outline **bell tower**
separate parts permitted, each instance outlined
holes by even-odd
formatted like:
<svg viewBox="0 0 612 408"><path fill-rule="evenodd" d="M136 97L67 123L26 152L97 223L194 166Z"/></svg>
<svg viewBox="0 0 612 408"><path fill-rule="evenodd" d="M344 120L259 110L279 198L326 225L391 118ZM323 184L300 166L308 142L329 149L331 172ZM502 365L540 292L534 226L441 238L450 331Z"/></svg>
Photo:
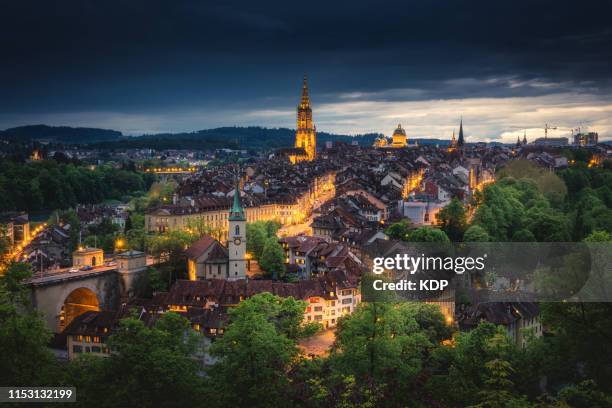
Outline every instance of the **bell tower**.
<svg viewBox="0 0 612 408"><path fill-rule="evenodd" d="M247 270L246 249L246 216L240 202L240 189L237 182L234 191L233 205L230 211L228 219L228 253L229 259L228 280L232 280L245 279Z"/></svg>
<svg viewBox="0 0 612 408"><path fill-rule="evenodd" d="M297 108L297 128L296 133L295 148L302 148L306 154L306 160L310 161L314 159L316 155L316 128L313 124L308 87L306 74L304 77L301 101Z"/></svg>

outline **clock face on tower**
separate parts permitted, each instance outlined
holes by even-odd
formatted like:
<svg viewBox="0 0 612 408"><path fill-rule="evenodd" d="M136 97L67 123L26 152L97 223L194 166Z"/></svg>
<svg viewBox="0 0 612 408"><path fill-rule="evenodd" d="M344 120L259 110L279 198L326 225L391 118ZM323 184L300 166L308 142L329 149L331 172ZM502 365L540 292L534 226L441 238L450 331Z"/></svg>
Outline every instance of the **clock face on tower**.
<svg viewBox="0 0 612 408"><path fill-rule="evenodd" d="M234 244L236 245L240 245L241 243L241 239L239 238L235 238L234 240Z"/></svg>

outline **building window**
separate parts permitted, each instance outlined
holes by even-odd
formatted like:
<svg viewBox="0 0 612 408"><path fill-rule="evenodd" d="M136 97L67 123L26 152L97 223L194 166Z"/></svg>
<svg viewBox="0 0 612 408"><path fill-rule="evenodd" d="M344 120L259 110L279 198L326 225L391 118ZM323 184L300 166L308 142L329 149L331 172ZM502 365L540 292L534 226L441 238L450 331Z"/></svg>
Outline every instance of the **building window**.
<svg viewBox="0 0 612 408"><path fill-rule="evenodd" d="M321 312L323 310L322 306L315 306L314 309L315 312Z"/></svg>
<svg viewBox="0 0 612 408"><path fill-rule="evenodd" d="M235 228L235 234L236 236L240 235L240 229L239 225L236 225Z"/></svg>
<svg viewBox="0 0 612 408"><path fill-rule="evenodd" d="M73 352L76 353L81 353L83 350L82 346L78 345L73 345Z"/></svg>

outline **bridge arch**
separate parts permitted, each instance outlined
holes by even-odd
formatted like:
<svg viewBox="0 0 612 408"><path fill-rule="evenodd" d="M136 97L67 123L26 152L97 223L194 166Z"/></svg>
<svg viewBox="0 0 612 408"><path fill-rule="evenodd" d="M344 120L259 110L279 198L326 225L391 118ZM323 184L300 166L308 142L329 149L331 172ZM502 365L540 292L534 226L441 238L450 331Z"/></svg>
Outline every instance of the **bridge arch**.
<svg viewBox="0 0 612 408"><path fill-rule="evenodd" d="M101 307L101 303L98 297L96 289L93 285L83 285L76 288L67 288L59 299L57 315L58 328L60 332L72 322L75 318L88 311L93 310L98 311Z"/></svg>

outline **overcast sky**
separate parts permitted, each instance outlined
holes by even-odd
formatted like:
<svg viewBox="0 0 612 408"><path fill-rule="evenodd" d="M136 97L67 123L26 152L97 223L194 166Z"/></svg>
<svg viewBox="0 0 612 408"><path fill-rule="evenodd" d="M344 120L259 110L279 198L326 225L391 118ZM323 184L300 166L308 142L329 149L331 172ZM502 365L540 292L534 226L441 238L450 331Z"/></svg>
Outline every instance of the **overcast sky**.
<svg viewBox="0 0 612 408"><path fill-rule="evenodd" d="M560 128L551 135L567 135L576 127L600 132L600 138L612 140L612 3L608 1L507 1L413 0L391 1L288 1L72 0L18 1L0 0L0 129L25 124L40 124L101 127L120 130L128 134L189 131L221 126L250 125L293 127L304 72L309 76L315 123L320 131L347 133L381 132L389 135L400 121L410 137L449 138L462 115L468 140L513 140L526 129L528 139L542 136L545 122Z"/></svg>

